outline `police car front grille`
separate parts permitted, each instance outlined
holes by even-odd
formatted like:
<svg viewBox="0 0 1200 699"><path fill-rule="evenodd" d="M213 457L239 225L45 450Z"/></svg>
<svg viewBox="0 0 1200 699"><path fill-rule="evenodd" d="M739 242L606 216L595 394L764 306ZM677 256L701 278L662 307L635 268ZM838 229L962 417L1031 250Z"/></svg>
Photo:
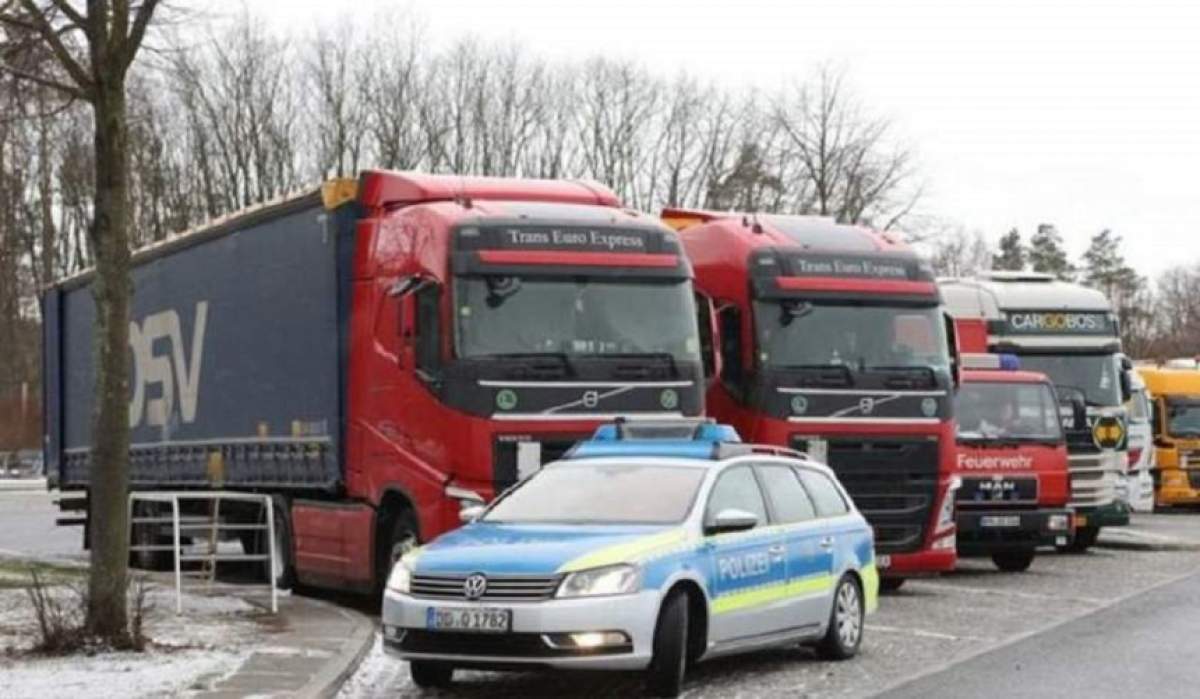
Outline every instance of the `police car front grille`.
<svg viewBox="0 0 1200 699"><path fill-rule="evenodd" d="M488 576L486 591L477 601L507 602L526 601L540 601L552 598L562 577L559 576ZM414 575L411 582L410 594L417 597L466 600L464 589L465 575Z"/></svg>

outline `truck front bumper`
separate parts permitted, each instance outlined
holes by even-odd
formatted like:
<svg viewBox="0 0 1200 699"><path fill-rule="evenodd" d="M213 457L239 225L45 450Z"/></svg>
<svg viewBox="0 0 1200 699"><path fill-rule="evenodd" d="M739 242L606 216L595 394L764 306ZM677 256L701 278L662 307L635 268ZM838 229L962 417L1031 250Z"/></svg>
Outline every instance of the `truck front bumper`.
<svg viewBox="0 0 1200 699"><path fill-rule="evenodd" d="M1074 508L1076 529L1088 527L1125 526L1130 523L1131 506L1127 503L1120 501L1114 501L1105 505L1093 508L1079 507Z"/></svg>
<svg viewBox="0 0 1200 699"><path fill-rule="evenodd" d="M953 529L937 536L932 546L914 552L898 553L877 553L876 559L879 576L889 578L902 578L931 576L954 570L957 560L955 532Z"/></svg>
<svg viewBox="0 0 1200 699"><path fill-rule="evenodd" d="M984 510L959 510L956 514L959 553L966 556L977 555L987 555L998 552L1036 549L1040 546L1064 546L1070 543L1072 536L1072 510L1064 508L1051 509L1019 510L988 509Z"/></svg>
<svg viewBox="0 0 1200 699"><path fill-rule="evenodd" d="M1157 489L1156 502L1162 505L1191 505L1200 504L1200 469L1160 468L1156 473Z"/></svg>
<svg viewBox="0 0 1200 699"><path fill-rule="evenodd" d="M646 590L630 595L569 599L554 599L536 602L473 602L419 598L389 591L384 596L382 616L384 650L391 656L407 660L430 660L446 662L455 666L485 669L574 669L639 670L648 666L652 654L653 638L660 602L658 590ZM511 627L506 633L489 633L431 630L427 621L432 610L500 607L511 610ZM602 645L580 647L572 635L590 633L614 638Z"/></svg>

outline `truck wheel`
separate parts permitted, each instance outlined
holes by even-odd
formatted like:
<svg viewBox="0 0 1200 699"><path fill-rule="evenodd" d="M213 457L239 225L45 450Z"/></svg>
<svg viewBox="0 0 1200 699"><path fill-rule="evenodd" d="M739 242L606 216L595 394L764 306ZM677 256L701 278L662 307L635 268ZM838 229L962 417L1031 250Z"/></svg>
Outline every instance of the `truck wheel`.
<svg viewBox="0 0 1200 699"><path fill-rule="evenodd" d="M847 575L840 579L835 591L826 634L817 647L819 655L824 658L834 660L842 660L851 658L856 654L861 642L864 621L865 607L860 587L851 576Z"/></svg>
<svg viewBox="0 0 1200 699"><path fill-rule="evenodd" d="M260 565L263 579L269 580L273 578L277 589L286 590L293 588L296 582L294 562L292 529L290 525L289 508L287 502L282 497L276 497L273 504L275 545L274 546L274 558L263 561ZM266 555L272 550L266 544L268 533L265 529L240 533L239 537L245 553L255 555Z"/></svg>
<svg viewBox="0 0 1200 699"><path fill-rule="evenodd" d="M1029 568L1035 556L1035 550L1024 550L1022 551L1005 551L992 554L992 559L994 563L1001 571L1008 572L1024 572Z"/></svg>
<svg viewBox="0 0 1200 699"><path fill-rule="evenodd" d="M879 584L880 590L881 592L892 593L898 591L903 585L905 581L905 578L890 577L881 577Z"/></svg>
<svg viewBox="0 0 1200 699"><path fill-rule="evenodd" d="M443 688L448 686L452 683L454 670L453 666L443 663L431 661L410 661L410 674L414 684L421 688Z"/></svg>
<svg viewBox="0 0 1200 699"><path fill-rule="evenodd" d="M680 591L670 595L663 604L655 631L653 642L653 655L647 674L647 686L652 695L662 697L676 697L681 692L687 657L688 615L688 597Z"/></svg>
<svg viewBox="0 0 1200 699"><path fill-rule="evenodd" d="M1097 542L1100 527L1094 526L1089 526L1077 530L1074 538L1071 543L1064 547L1059 547L1060 551L1072 553L1084 553Z"/></svg>

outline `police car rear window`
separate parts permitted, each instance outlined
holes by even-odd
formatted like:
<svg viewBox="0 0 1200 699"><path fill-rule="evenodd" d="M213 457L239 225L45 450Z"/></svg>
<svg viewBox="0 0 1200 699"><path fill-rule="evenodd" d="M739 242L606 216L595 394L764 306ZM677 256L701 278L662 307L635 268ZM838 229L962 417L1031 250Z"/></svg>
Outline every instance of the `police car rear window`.
<svg viewBox="0 0 1200 699"><path fill-rule="evenodd" d="M682 522L690 511L706 471L699 467L628 464L609 464L580 462L553 466L540 472L495 504L484 517L484 521L522 523L638 524L672 524Z"/></svg>

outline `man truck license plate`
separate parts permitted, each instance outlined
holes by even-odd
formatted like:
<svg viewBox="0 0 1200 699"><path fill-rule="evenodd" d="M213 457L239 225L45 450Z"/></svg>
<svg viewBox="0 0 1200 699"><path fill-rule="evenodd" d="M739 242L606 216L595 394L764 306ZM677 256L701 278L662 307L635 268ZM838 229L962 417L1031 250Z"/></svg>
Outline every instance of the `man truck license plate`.
<svg viewBox="0 0 1200 699"><path fill-rule="evenodd" d="M1020 515L997 515L995 516L982 516L980 520L980 526L990 528L1011 528L1020 526Z"/></svg>
<svg viewBox="0 0 1200 699"><path fill-rule="evenodd" d="M427 608L426 621L427 628L431 630L448 630L487 633L507 633L511 625L511 610L492 608L431 608Z"/></svg>

